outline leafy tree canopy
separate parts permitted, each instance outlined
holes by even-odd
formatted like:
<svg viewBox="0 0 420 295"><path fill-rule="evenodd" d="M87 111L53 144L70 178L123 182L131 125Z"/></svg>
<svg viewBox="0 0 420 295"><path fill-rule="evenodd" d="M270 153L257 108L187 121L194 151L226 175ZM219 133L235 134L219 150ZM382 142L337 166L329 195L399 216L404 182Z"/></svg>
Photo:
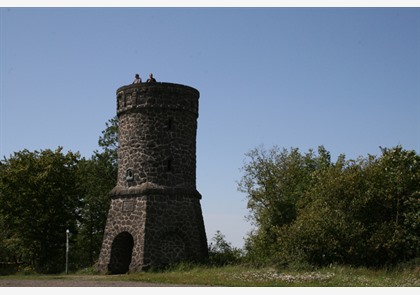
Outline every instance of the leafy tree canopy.
<svg viewBox="0 0 420 295"><path fill-rule="evenodd" d="M64 242L66 228L76 232L76 222L80 216L79 191L77 177L80 154L69 152L63 155L61 147L53 151L48 149L41 151L30 152L26 150L16 153L8 159L3 160L0 176L0 213L9 233L5 238L10 248L19 253L15 253L15 257L21 257L31 263L39 271L45 272L56 271L59 263L63 263L61 250Z"/></svg>
<svg viewBox="0 0 420 295"><path fill-rule="evenodd" d="M244 175L239 184L239 189L247 194L250 217L254 222L256 229L247 239L248 258L257 263L269 263L274 261L279 264L307 263L313 265L323 265L331 263L371 266L379 266L397 263L418 257L420 252L420 157L413 151L406 151L400 146L391 149L381 148L382 155L378 157L370 155L356 160L345 160L345 155L340 155L335 163L331 162L329 154L322 146L318 150L318 156L311 151L302 155L297 149L281 150L275 147L268 151L262 148L256 149L247 154L249 160L243 167Z"/></svg>

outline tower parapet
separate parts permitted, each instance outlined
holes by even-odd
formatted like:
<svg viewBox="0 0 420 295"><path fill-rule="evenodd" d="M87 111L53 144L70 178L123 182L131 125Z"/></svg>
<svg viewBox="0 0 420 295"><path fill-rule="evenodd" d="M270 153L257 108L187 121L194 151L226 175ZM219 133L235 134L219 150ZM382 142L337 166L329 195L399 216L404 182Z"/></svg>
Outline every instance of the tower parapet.
<svg viewBox="0 0 420 295"><path fill-rule="evenodd" d="M199 91L191 87L179 84L158 82L154 83L132 84L120 87L116 92L117 94L117 114L131 111L137 108L153 108L179 110L190 112L198 118L198 105Z"/></svg>

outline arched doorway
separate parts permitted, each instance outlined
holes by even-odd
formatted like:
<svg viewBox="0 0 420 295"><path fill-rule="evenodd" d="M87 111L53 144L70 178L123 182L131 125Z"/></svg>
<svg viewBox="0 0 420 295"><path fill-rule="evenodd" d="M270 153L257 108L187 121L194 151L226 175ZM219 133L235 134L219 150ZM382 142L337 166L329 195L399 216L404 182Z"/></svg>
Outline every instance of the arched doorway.
<svg viewBox="0 0 420 295"><path fill-rule="evenodd" d="M110 262L108 266L108 272L111 274L123 274L128 272L130 263L131 263L132 253L134 242L133 238L131 234L125 231L126 232L122 232L115 237L112 244Z"/></svg>

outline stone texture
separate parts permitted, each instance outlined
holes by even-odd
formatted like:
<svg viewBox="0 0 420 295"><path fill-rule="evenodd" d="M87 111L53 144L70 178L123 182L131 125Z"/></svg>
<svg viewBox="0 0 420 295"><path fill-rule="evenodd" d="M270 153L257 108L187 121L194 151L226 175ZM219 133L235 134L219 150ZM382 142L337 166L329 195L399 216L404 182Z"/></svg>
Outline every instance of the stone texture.
<svg viewBox="0 0 420 295"><path fill-rule="evenodd" d="M128 271L140 271L154 266L158 267L185 260L200 261L207 257L207 243L200 202L201 196L196 189L196 140L199 92L195 89L187 86L169 83L155 83L151 84L134 84L121 87L117 91L117 112L119 124L118 177L116 186L111 192L112 198L107 220L102 248L97 267L99 271L111 273L124 273Z"/></svg>

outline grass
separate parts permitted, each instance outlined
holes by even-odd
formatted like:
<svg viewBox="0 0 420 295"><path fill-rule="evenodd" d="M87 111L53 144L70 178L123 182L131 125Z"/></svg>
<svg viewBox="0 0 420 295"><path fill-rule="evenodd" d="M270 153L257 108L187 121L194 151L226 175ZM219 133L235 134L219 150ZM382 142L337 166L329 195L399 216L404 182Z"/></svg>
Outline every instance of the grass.
<svg viewBox="0 0 420 295"><path fill-rule="evenodd" d="M137 281L153 283L176 284L194 286L257 287L420 287L420 267L394 270L374 270L363 268L354 268L342 266L329 267L316 270L277 270L273 268L267 268L255 269L244 266L211 267L197 266L187 266L183 265L169 270L157 272L146 272L136 273L114 276L98 275L91 271L83 271L69 275L25 275L19 274L11 276L0 276L0 281L2 278L9 279L45 279L52 280L56 279L83 280L110 280Z"/></svg>
<svg viewBox="0 0 420 295"><path fill-rule="evenodd" d="M326 287L330 286L339 287L362 287L366 286L375 287L401 287L405 286L420 287L420 274L417 268L417 272L409 271L398 272L383 270L371 270L362 268L334 267L321 269L314 271L288 270L278 271L271 268L253 269L243 266L232 266L230 267L216 268L194 267L190 269L182 270L174 270L158 273L137 273L127 275L124 279L128 280L164 283L197 285L210 286L257 287Z"/></svg>

